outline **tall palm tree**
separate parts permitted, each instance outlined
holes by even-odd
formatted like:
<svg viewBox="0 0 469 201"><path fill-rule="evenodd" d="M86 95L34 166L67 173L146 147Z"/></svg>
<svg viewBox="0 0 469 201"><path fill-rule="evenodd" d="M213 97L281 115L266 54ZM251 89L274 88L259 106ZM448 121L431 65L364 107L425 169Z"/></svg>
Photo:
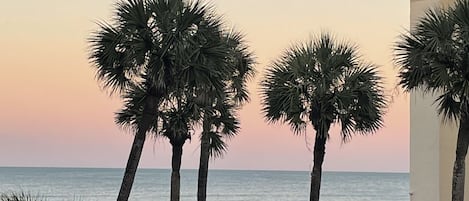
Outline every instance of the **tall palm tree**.
<svg viewBox="0 0 469 201"><path fill-rule="evenodd" d="M366 134L376 132L383 124L383 115L387 102L383 92L382 79L378 74L376 65L362 62L357 53L357 46L344 42L337 42L331 35L326 33L311 41L290 48L284 52L282 57L273 62L268 69L264 78L261 83L262 89L263 112L269 122L284 122L289 124L295 133L305 132L309 122L316 131L314 149L314 163L311 174L310 201L319 201L323 159L325 154L326 142L329 137L329 130L334 123L341 126L341 139L347 141L351 138L353 133Z"/></svg>
<svg viewBox="0 0 469 201"><path fill-rule="evenodd" d="M209 161L210 157L215 157L220 156L226 151L227 147L225 140L230 138L238 132L239 128L239 122L235 114L242 104L249 100L246 83L255 75L254 64L254 57L245 44L242 33L233 30L229 30L224 35L223 40L230 49L230 53L227 59L227 63L233 67L231 72L225 75L224 81L226 85L221 98L217 98L213 93L221 93L208 90L202 89L200 94L198 94L198 98L203 100L204 115L202 125L203 130L201 134L200 156L198 178L198 186L197 197L198 201L205 201L206 197Z"/></svg>
<svg viewBox="0 0 469 201"><path fill-rule="evenodd" d="M446 121L450 120L459 122L459 128L457 141L456 154L453 171L452 196L452 201L464 201L465 171L465 160L469 144L469 36L469 1L465 0L457 1L454 6L447 9L430 10L426 12L425 16L421 18L412 31L402 35L401 38L394 47L396 60L399 67L400 85L407 91L422 89L426 93L431 93L439 95L435 102L437 105L437 112Z"/></svg>
<svg viewBox="0 0 469 201"><path fill-rule="evenodd" d="M162 108L162 102L174 96L180 88L211 87L221 90L225 88L220 75L226 74L229 69L225 64L227 55L226 47L216 38L220 36L220 19L214 15L210 7L197 1L187 2L180 0L129 0L117 2L116 9L112 23L100 23L99 28L90 39L90 58L96 69L98 78L106 89L113 93L117 93L124 98L124 107L116 116L116 122L122 126L131 128L135 131L135 135L122 183L117 200L122 201L128 200L147 133L157 133L159 112Z"/></svg>
<svg viewBox="0 0 469 201"><path fill-rule="evenodd" d="M206 196L208 176L209 161L210 157L221 157L227 149L226 139L229 139L239 132L239 121L235 114L237 108L227 99L222 100L218 99L214 106L210 108L205 108L202 125L203 130L200 136L200 149L201 149L199 162L198 179L198 184L197 197L198 201L206 200Z"/></svg>

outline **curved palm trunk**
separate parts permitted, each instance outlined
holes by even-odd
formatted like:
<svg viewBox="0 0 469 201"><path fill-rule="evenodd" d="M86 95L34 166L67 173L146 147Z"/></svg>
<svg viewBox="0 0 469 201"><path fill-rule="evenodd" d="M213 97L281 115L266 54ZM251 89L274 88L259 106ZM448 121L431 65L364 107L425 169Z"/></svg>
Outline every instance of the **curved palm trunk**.
<svg viewBox="0 0 469 201"><path fill-rule="evenodd" d="M148 98L143 113L143 121L139 124L137 133L136 133L129 156L125 171L120 190L118 196L117 201L127 201L129 197L133 184L138 165L140 160L144 144L146 137L146 133L151 126L152 119L156 117L153 111L157 108L155 106L156 104L152 98Z"/></svg>
<svg viewBox="0 0 469 201"><path fill-rule="evenodd" d="M199 165L198 178L198 183L197 200L200 201L206 201L207 182L208 180L208 170L210 154L210 139L207 133L210 132L210 122L206 119L204 119L203 126L203 130L201 140L201 149Z"/></svg>
<svg viewBox="0 0 469 201"><path fill-rule="evenodd" d="M465 116L461 118L460 123L458 134L456 153L456 158L454 164L453 172L452 191L452 201L464 201L465 179L465 159L467 154L469 143L469 117Z"/></svg>
<svg viewBox="0 0 469 201"><path fill-rule="evenodd" d="M180 144L172 144L172 164L171 183L170 200L173 201L179 201L180 199L180 173L181 161L183 149L183 145L184 143Z"/></svg>
<svg viewBox="0 0 469 201"><path fill-rule="evenodd" d="M316 136L313 155L314 155L314 163L311 174L311 180L310 197L310 201L319 201L320 191L322 172L322 165L324 160L325 152L325 146L327 137L327 133L322 135L318 133L317 132Z"/></svg>

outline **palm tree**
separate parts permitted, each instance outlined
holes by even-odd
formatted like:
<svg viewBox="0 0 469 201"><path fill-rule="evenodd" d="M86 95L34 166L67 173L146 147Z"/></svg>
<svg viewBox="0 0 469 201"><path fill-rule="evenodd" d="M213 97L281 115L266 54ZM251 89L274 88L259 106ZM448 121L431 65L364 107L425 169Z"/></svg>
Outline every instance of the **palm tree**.
<svg viewBox="0 0 469 201"><path fill-rule="evenodd" d="M459 121L459 128L457 141L456 154L453 171L452 196L452 201L464 201L465 171L465 160L469 144L469 67L468 69L469 61L469 1L465 0L461 0L456 2L454 6L448 9L430 10L426 12L425 16L421 18L412 31L402 35L399 41L394 48L396 61L399 66L399 76L400 80L399 85L407 91L421 89L426 93L431 93L439 95L435 102L437 105L437 112L446 121Z"/></svg>
<svg viewBox="0 0 469 201"><path fill-rule="evenodd" d="M201 148L198 175L198 184L197 197L198 201L206 200L206 196L208 176L209 161L210 157L221 157L227 149L227 145L224 139L229 139L239 132L239 120L235 115L236 107L227 99L221 100L219 99L212 108L207 108L204 110L202 126L203 130L200 136L200 150Z"/></svg>
<svg viewBox="0 0 469 201"><path fill-rule="evenodd" d="M351 138L353 133L367 134L376 132L383 124L383 115L387 102L383 92L382 82L375 65L361 62L357 53L357 46L344 42L337 42L331 35L326 33L311 41L290 48L284 52L282 57L272 63L261 83L262 89L263 112L269 122L284 122L289 124L295 133L306 132L307 122L311 124L316 132L314 148L314 164L311 175L310 201L319 201L323 159L324 160L326 142L329 137L329 130L334 123L341 126L341 137L343 141L347 141Z"/></svg>
<svg viewBox="0 0 469 201"><path fill-rule="evenodd" d="M205 201L206 197L209 161L210 157L219 157L226 151L227 145L224 139L228 139L234 136L239 131L239 122L235 114L242 104L248 101L248 95L246 82L254 76L255 72L253 66L255 62L252 54L244 43L243 37L241 33L234 30L230 30L224 34L223 40L231 50L227 58L228 64L232 66L232 71L225 75L224 80L226 84L222 98L217 98L213 93L221 93L215 91L202 89L198 95L198 99L206 105L202 105L203 109L203 119L202 126L203 130L201 134L200 156L198 178L198 186L197 197L198 201Z"/></svg>
<svg viewBox="0 0 469 201"><path fill-rule="evenodd" d="M168 111L162 114L163 120L162 135L169 139L169 141L172 147L172 169L170 187L170 201L180 201L180 174L181 162L183 151L183 146L186 140L191 138L191 135L189 131L191 127L191 119L193 115L190 110L187 104L183 105L182 100L178 99L177 102L177 106L172 108Z"/></svg>
<svg viewBox="0 0 469 201"><path fill-rule="evenodd" d="M229 71L229 66L225 65L227 54L226 48L220 41L220 19L214 15L210 7L197 1L189 3L181 0L130 0L117 3L113 23L100 23L99 28L90 39L90 58L97 71L97 77L102 83L104 88L109 89L110 93L118 93L124 100L124 107L116 116L116 123L134 130L135 135L117 201L126 201L129 197L147 133L156 133L158 126L159 112L164 106L162 102L169 99L181 88L191 89L197 86L210 87L221 90L225 88L220 76Z"/></svg>

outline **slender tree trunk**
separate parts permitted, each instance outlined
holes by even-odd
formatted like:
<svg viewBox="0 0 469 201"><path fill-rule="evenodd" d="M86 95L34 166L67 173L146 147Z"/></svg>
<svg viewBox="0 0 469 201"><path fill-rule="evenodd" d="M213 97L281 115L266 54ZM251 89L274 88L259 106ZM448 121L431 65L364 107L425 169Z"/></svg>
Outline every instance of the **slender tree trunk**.
<svg viewBox="0 0 469 201"><path fill-rule="evenodd" d="M210 154L210 139L208 135L208 132L210 132L210 123L208 119L204 118L203 126L203 130L201 140L201 149L199 165L198 178L198 183L197 200L200 201L206 201L207 182L208 180L208 170Z"/></svg>
<svg viewBox="0 0 469 201"><path fill-rule="evenodd" d="M172 147L172 152L173 150L172 157L172 168L171 181L171 185L170 200L173 201L179 201L180 199L180 173L181 161L183 149L183 143L181 144L173 144Z"/></svg>
<svg viewBox="0 0 469 201"><path fill-rule="evenodd" d="M149 129L154 118L156 118L156 109L155 105L157 104L153 98L148 98L146 103L144 107L143 116L142 122L139 123L137 131L135 135L134 139L129 156L124 175L118 197L116 201L127 201L129 197L133 184L138 165L140 160L144 144L146 138L146 134Z"/></svg>
<svg viewBox="0 0 469 201"><path fill-rule="evenodd" d="M143 132L139 132L135 135L130 154L128 160L124 175L119 193L117 200L118 201L127 201L129 197L131 191L135 176L142 151L146 136L146 134L142 131Z"/></svg>
<svg viewBox="0 0 469 201"><path fill-rule="evenodd" d="M456 158L454 164L453 172L452 191L452 201L464 201L465 179L465 159L467 154L469 142L469 118L466 116L461 117L458 135L456 153Z"/></svg>
<svg viewBox="0 0 469 201"><path fill-rule="evenodd" d="M321 182L322 172L322 166L325 154L325 147L327 136L327 134L323 134L317 133L316 136L313 155L314 155L314 163L311 174L311 180L310 197L310 201L319 201L320 193Z"/></svg>

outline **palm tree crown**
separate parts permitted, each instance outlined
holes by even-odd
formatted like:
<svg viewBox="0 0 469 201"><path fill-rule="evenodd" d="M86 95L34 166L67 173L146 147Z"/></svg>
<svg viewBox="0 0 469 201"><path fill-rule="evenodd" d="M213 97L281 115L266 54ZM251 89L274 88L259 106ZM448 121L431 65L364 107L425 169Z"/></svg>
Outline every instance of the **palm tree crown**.
<svg viewBox="0 0 469 201"><path fill-rule="evenodd" d="M396 55L396 60L399 67L400 86L409 91L420 88L429 93L437 92L442 94L435 100L438 104L437 109L439 113L446 119L459 119L463 115L467 115L469 102L469 27L469 1L459 1L456 6L446 10L429 10L410 33L402 35L400 40L395 47Z"/></svg>
<svg viewBox="0 0 469 201"><path fill-rule="evenodd" d="M101 23L99 31L95 32L90 40L92 52L90 57L97 69L97 76L104 86L112 91L123 92L128 89L146 82L155 90L168 91L170 87L182 85L181 87L188 85L193 87L199 85L208 85L212 87L222 88L225 86L219 80L221 74L230 69L225 60L228 55L225 46L220 39L222 32L220 19L214 16L209 5L203 5L197 1L192 3L187 3L181 0L170 1L166 0L130 0L126 2L121 2L117 4L116 16L113 24ZM175 83L179 80L183 83Z"/></svg>
<svg viewBox="0 0 469 201"><path fill-rule="evenodd" d="M201 93L197 94L198 99L202 99L203 104L199 106L204 109L204 124L211 124L211 126L204 128L205 133L210 136L210 153L214 156L220 156L226 149L226 145L221 138L224 137L230 138L238 132L239 128L239 121L236 115L236 111L245 103L249 101L249 95L247 89L247 82L254 77L255 72L254 65L255 63L253 54L248 49L243 39L243 35L239 32L234 30L224 31L223 37L223 41L229 48L229 55L227 58L227 65L230 65L228 73L224 75L222 80L225 84L225 88L217 93L216 89L202 89ZM215 93L223 94L220 96L214 96Z"/></svg>
<svg viewBox="0 0 469 201"><path fill-rule="evenodd" d="M92 52L90 57L97 69L97 77L109 91L121 93L125 101L124 108L121 112L117 113L116 122L122 125L135 128L143 110L144 99L150 96L159 97L156 105L160 105L164 99L170 99L175 96L181 95L181 90L185 93L193 93L198 88L213 88L220 92L227 86L222 80L224 75L235 70L228 64L226 59L229 55L227 45L222 39L221 21L212 13L211 8L198 2L187 3L183 1L153 0L131 0L127 2L121 2L117 4L116 16L113 24L101 23L99 29L90 40ZM154 120L152 125L156 125Z"/></svg>
<svg viewBox="0 0 469 201"><path fill-rule="evenodd" d="M285 51L282 57L273 63L267 71L266 77L262 82L263 110L267 119L272 122L281 121L289 123L295 132L305 131L306 122L310 122L319 135L326 137L331 124L340 123L342 130L342 136L344 140L348 139L353 131L357 131L361 133L374 132L381 127L386 101L383 91L381 78L377 73L377 69L374 65L361 62L357 54L357 47L344 42L338 44L330 34L322 34L319 38L301 45L297 45Z"/></svg>

